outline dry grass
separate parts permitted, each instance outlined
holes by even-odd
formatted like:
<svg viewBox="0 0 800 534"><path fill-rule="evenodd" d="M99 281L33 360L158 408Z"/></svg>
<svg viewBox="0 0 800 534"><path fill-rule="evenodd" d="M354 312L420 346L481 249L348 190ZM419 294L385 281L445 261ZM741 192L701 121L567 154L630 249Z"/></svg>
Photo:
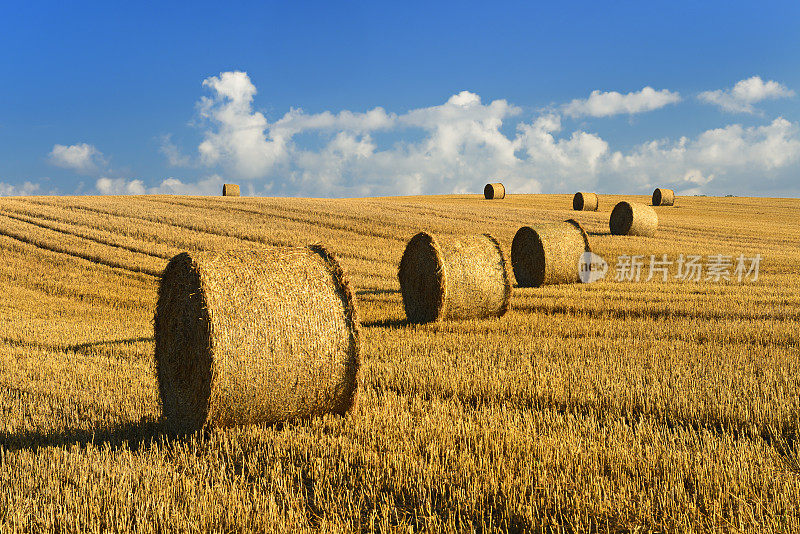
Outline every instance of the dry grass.
<svg viewBox="0 0 800 534"><path fill-rule="evenodd" d="M514 195L495 205L475 196L340 200L164 197L110 198L0 198L0 396L0 531L331 531L488 530L797 532L800 528L800 396L800 282L795 271L800 260L800 200L682 197L678 206L659 211L659 230L653 238L633 239L608 235L609 208L620 200L646 202L646 197L610 197L599 212L572 212L568 195ZM153 317L160 273L177 251L297 245L324 241L340 259L353 284L362 315L363 397L350 417L329 416L282 425L226 428L177 440L163 433L154 364ZM396 270L408 237L424 227L443 237L463 235L465 227L497 236L506 253L519 227L561 221L576 214L588 233L594 251L611 260L621 254L761 254L764 258L757 283L604 282L515 289L509 312L503 318L407 325Z"/></svg>

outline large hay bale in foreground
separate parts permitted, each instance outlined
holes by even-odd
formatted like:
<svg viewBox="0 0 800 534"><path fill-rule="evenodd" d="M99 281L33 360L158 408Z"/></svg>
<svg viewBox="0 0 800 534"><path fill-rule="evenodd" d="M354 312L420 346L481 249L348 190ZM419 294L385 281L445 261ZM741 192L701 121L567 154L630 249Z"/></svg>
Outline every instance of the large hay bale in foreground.
<svg viewBox="0 0 800 534"><path fill-rule="evenodd" d="M240 189L239 185L235 184L223 184L222 196L226 196L239 197L240 195Z"/></svg>
<svg viewBox="0 0 800 534"><path fill-rule="evenodd" d="M652 198L652 206L674 206L675 196L674 191L670 189L660 188L656 188L653 193Z"/></svg>
<svg viewBox="0 0 800 534"><path fill-rule="evenodd" d="M505 186L501 183L488 183L484 189L484 193L485 199L503 199L505 196Z"/></svg>
<svg viewBox="0 0 800 534"><path fill-rule="evenodd" d="M579 264L583 253L591 250L587 234L577 221L571 219L563 222L553 223L545 223L532 227L524 226L517 231L512 242L511 259L514 275L519 287L539 287L544 285L581 282Z"/></svg>
<svg viewBox="0 0 800 534"><path fill-rule="evenodd" d="M599 206L599 199L597 193L577 192L573 198L573 210L580 211L597 211Z"/></svg>
<svg viewBox="0 0 800 534"><path fill-rule="evenodd" d="M436 237L422 231L409 241L402 257L398 273L406 315L410 322L421 323L451 319L483 318L502 315L507 311L511 293L511 286L504 255L498 242L489 234L458 237Z"/></svg>
<svg viewBox="0 0 800 534"><path fill-rule="evenodd" d="M644 204L622 201L615 206L611 214L609 223L611 234L617 235L652 236L656 231L658 224L658 218L656 212L651 207Z"/></svg>
<svg viewBox="0 0 800 534"><path fill-rule="evenodd" d="M270 423L326 413L345 414L356 402L360 377L359 326L353 294L336 259L320 246L294 249L255 249L218 252L196 252L179 254L170 261L162 275L155 318L155 362L164 417L169 428L179 432L191 431L206 426L228 426L253 423Z"/></svg>

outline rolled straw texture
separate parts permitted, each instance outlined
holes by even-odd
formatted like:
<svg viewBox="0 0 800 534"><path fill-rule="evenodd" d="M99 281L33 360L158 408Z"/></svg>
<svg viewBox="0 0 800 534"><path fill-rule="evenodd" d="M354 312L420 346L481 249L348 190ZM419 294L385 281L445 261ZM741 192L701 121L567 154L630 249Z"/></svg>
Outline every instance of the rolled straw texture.
<svg viewBox="0 0 800 534"><path fill-rule="evenodd" d="M224 184L223 187L222 196L226 196L239 197L240 195L240 189L239 185L235 184Z"/></svg>
<svg viewBox="0 0 800 534"><path fill-rule="evenodd" d="M615 206L611 214L609 223L611 234L616 235L647 236L653 236L658 226L658 218L655 210L651 207L644 204L622 201Z"/></svg>
<svg viewBox="0 0 800 534"><path fill-rule="evenodd" d="M320 246L292 249L253 249L218 252L185 252L174 257L164 271L159 288L155 321L155 362L164 417L169 428L176 431L191 431L206 426L228 426L253 423L271 423L327 413L344 414L356 404L360 380L359 324L352 291L336 259Z"/></svg>
<svg viewBox="0 0 800 534"><path fill-rule="evenodd" d="M419 323L452 319L482 318L502 315L507 311L511 293L511 285L504 255L497 241L489 234L457 237L446 236L438 237L422 231L410 240L403 254L398 273L406 315L410 322Z"/></svg>
<svg viewBox="0 0 800 534"><path fill-rule="evenodd" d="M670 189L660 188L656 188L653 193L652 198L652 206L674 206L675 196L674 191Z"/></svg>
<svg viewBox="0 0 800 534"><path fill-rule="evenodd" d="M484 193L485 199L503 199L505 196L505 186L501 183L488 183L484 189Z"/></svg>
<svg viewBox="0 0 800 534"><path fill-rule="evenodd" d="M519 287L538 287L545 285L581 282L579 267L580 260L583 253L591 250L587 234L577 221L571 219L563 222L540 224L532 227L524 226L517 231L512 242L511 259L514 275Z"/></svg>
<svg viewBox="0 0 800 534"><path fill-rule="evenodd" d="M599 204L599 199L597 193L577 192L573 198L573 210L580 211L597 211Z"/></svg>

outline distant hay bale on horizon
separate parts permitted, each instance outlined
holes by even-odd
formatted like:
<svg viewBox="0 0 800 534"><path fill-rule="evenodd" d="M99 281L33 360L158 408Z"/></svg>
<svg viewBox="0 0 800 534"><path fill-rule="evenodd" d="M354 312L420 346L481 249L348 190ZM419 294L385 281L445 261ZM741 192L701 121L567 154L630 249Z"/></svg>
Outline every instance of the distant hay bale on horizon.
<svg viewBox="0 0 800 534"><path fill-rule="evenodd" d="M611 214L609 222L610 230L613 235L620 235L643 236L648 237L654 235L658 225L658 218L655 210L651 207L643 204L631 202L621 201L614 208Z"/></svg>
<svg viewBox="0 0 800 534"><path fill-rule="evenodd" d="M239 185L235 184L223 184L222 196L239 197L240 195L240 189Z"/></svg>
<svg viewBox="0 0 800 534"><path fill-rule="evenodd" d="M670 189L660 188L656 188L653 193L652 198L652 206L674 206L675 197L674 190Z"/></svg>
<svg viewBox="0 0 800 534"><path fill-rule="evenodd" d="M597 211L599 206L599 198L596 193L578 192L573 196L573 210L578 211Z"/></svg>
<svg viewBox="0 0 800 534"><path fill-rule="evenodd" d="M512 241L511 260L515 279L520 287L538 287L545 285L581 282L579 265L583 253L591 250L587 234L577 221L570 219L564 222L544 223L534 226L523 226L516 233Z"/></svg>
<svg viewBox="0 0 800 534"><path fill-rule="evenodd" d="M409 241L402 257L398 272L404 306L409 323L423 323L436 321L494 317L500 317L507 311L511 294L511 286L505 257L497 240L488 234L456 237L446 236L438 237L421 231Z"/></svg>
<svg viewBox="0 0 800 534"><path fill-rule="evenodd" d="M359 323L352 291L336 259L320 245L306 248L282 249L267 248L226 251L185 252L172 258L162 274L154 323L156 370L164 416L168 429L179 432L188 432L208 426L219 427L257 423L272 423L328 413L343 414L356 405L360 379Z"/></svg>
<svg viewBox="0 0 800 534"><path fill-rule="evenodd" d="M506 193L504 185L501 183L488 183L484 189L484 193L485 199L503 199Z"/></svg>

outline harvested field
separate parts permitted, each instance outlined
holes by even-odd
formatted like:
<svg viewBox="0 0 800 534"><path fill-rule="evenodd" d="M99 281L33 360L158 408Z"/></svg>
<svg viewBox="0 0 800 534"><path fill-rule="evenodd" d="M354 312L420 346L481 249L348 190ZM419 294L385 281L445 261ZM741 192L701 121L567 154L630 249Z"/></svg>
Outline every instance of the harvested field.
<svg viewBox="0 0 800 534"><path fill-rule="evenodd" d="M650 203L650 196L607 196L597 212L574 212L568 195L514 195L494 204L479 195L332 200L155 196L0 198L0 445L0 531L404 531L537 530L590 531L800 531L800 293L800 199L681 197L677 206L658 211L658 231L647 239L609 235L609 213L618 201ZM287 423L216 428L187 437L171 437L162 424L154 359L153 321L160 273L177 252L306 245L319 242L339 258L359 304L362 386L358 406L345 418L333 415ZM575 217L587 232L592 250L610 262L609 276L601 282L515 289L504 317L416 325L407 323L396 272L408 239L422 229L446 238L485 231L497 238L508 259L514 233L522 226L563 221ZM665 256L762 255L758 281L662 281L661 276L637 282L614 279L614 264L620 256Z"/></svg>

